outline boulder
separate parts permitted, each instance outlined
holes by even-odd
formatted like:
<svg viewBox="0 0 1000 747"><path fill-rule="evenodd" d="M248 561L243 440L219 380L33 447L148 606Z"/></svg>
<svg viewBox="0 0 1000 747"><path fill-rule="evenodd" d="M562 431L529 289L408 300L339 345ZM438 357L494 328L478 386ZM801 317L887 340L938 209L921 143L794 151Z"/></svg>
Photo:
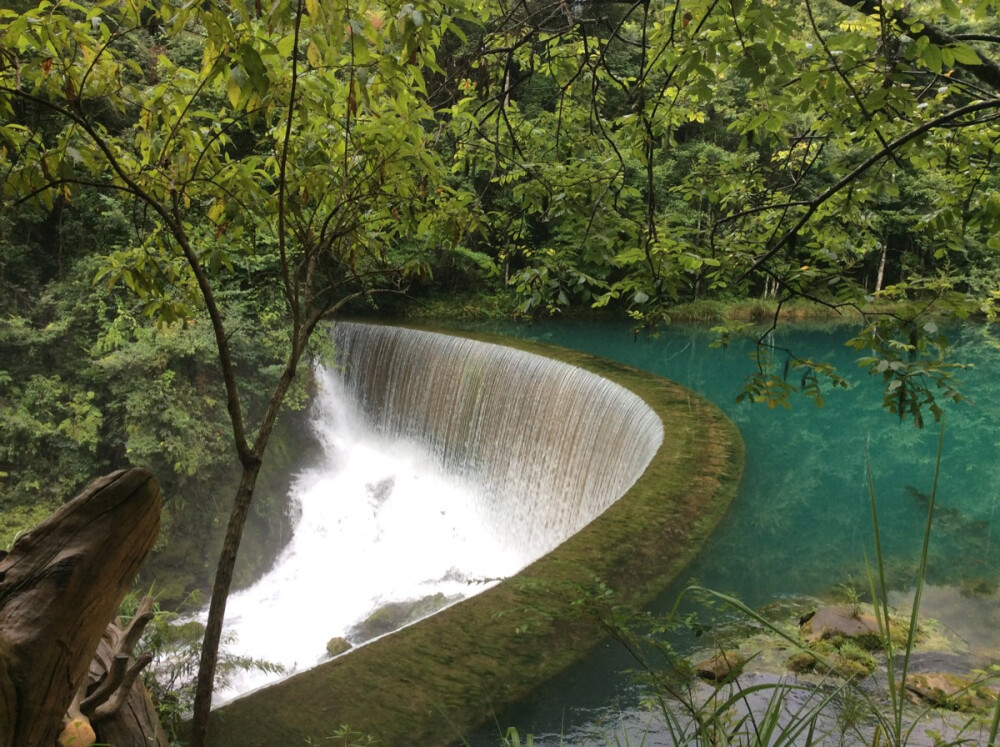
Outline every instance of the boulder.
<svg viewBox="0 0 1000 747"><path fill-rule="evenodd" d="M395 630L430 615L446 606L452 600L440 593L418 599L401 602L391 602L380 607L362 622L352 628L348 635L348 639L355 643L362 643Z"/></svg>
<svg viewBox="0 0 1000 747"><path fill-rule="evenodd" d="M326 645L326 651L332 658L346 652L352 648L352 644L343 637L335 637L330 639Z"/></svg>

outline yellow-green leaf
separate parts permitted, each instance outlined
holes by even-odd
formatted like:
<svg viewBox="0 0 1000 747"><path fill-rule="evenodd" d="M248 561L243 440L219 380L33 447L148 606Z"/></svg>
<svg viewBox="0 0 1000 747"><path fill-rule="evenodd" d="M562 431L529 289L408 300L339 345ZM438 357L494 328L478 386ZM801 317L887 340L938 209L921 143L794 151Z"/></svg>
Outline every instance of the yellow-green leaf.
<svg viewBox="0 0 1000 747"><path fill-rule="evenodd" d="M241 88L238 82L231 76L228 81L227 86L227 94L229 102L233 108L237 108L241 97Z"/></svg>
<svg viewBox="0 0 1000 747"><path fill-rule="evenodd" d="M940 0L940 3L943 10L952 20L961 20L961 11L955 0Z"/></svg>
<svg viewBox="0 0 1000 747"><path fill-rule="evenodd" d="M950 48L956 62L960 64L969 65L979 65L983 63L976 51L970 46L966 44L956 44Z"/></svg>
<svg viewBox="0 0 1000 747"><path fill-rule="evenodd" d="M311 40L306 51L306 56L309 63L312 67L317 68L322 67L322 56L318 48Z"/></svg>

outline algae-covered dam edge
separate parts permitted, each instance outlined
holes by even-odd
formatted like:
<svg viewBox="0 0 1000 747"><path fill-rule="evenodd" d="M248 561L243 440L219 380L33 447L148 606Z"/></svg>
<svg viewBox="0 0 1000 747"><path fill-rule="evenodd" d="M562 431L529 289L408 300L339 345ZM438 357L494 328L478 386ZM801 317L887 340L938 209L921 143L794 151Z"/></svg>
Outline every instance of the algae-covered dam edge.
<svg viewBox="0 0 1000 747"><path fill-rule="evenodd" d="M496 586L384 638L235 701L213 712L210 741L219 747L280 746L323 740L343 726L374 736L382 746L450 744L506 706L527 697L534 688L588 653L604 636L595 619L571 603L601 583L614 591L614 604L637 607L652 600L684 569L723 517L736 493L744 468L744 446L738 430L718 407L679 384L610 360L554 346L486 334L435 329L440 332L513 347L581 367L626 387L641 397L663 420L664 442L635 484L603 514L547 555ZM274 635L295 635L293 627ZM331 575L352 570L330 568Z"/></svg>

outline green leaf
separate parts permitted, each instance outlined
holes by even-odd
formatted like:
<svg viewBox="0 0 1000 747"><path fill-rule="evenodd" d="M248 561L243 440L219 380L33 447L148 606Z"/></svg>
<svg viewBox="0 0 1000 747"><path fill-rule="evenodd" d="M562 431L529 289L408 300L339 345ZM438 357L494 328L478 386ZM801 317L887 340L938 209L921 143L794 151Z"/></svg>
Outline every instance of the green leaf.
<svg viewBox="0 0 1000 747"><path fill-rule="evenodd" d="M942 59L941 48L934 44L928 44L922 51L920 55L920 59L931 72L937 73L941 71L942 65Z"/></svg>
<svg viewBox="0 0 1000 747"><path fill-rule="evenodd" d="M956 62L960 64L973 66L982 64L982 61L977 52L970 46L966 44L954 44L950 48Z"/></svg>
<svg viewBox="0 0 1000 747"><path fill-rule="evenodd" d="M876 110L881 109L884 105L889 92L889 88L879 87L870 92L865 99L865 105L871 110Z"/></svg>
<svg viewBox="0 0 1000 747"><path fill-rule="evenodd" d="M263 97L266 95L270 87L265 66L258 52L252 47L248 45L244 45L241 49L241 58L249 80L257 94Z"/></svg>
<svg viewBox="0 0 1000 747"><path fill-rule="evenodd" d="M939 0L943 11L953 20L961 20L962 14L960 8L954 0Z"/></svg>

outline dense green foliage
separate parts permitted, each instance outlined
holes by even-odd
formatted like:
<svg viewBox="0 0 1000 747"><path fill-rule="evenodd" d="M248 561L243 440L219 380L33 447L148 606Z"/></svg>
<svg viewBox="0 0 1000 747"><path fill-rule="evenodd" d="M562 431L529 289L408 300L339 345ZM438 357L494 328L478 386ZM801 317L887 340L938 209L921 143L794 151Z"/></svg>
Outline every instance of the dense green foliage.
<svg viewBox="0 0 1000 747"><path fill-rule="evenodd" d="M132 462L154 467L175 507L189 495L202 502L233 472L226 395L220 386L211 320L199 309L197 265L212 283L249 415L264 412L270 387L282 370L283 347L292 331L281 285L289 286L287 254L309 281L302 305L322 310L346 294L373 287L398 288L406 278L427 273L427 246L440 244L436 233L468 218L461 200L443 186L427 193L438 159L427 148L423 124L433 116L419 95L420 69L398 64L398 47L384 55L383 87L373 77L364 93L369 115L360 118L339 72L344 54L373 56L395 30L368 23L369 44L324 49L321 37L303 49L315 74L296 82L303 116L312 127L286 148L277 147L284 123L280 74L291 32L286 24L262 56L252 47L252 30L217 11L169 10L159 19L143 6L107 3L42 5L21 16L4 10L0 72L6 85L0 99L4 161L1 281L4 349L0 470L6 509L45 511L100 471ZM205 35L208 30L226 34L255 76L226 65L231 49L214 50ZM281 190L297 194L277 217ZM346 139L332 137L338 123L351 131ZM177 243L188 246L195 263L187 263ZM412 203L417 193L428 205L419 212ZM423 31L405 30L416 44ZM267 80L264 62L278 67Z"/></svg>
<svg viewBox="0 0 1000 747"><path fill-rule="evenodd" d="M602 4L569 8L474 4L383 6L305 4L320 26L336 13L345 20L343 44L301 34L302 74L295 79L302 132L281 151L294 6L279 3L266 15L270 31L255 30L256 9L100 3L25 4L3 14L4 215L0 225L4 365L1 469L7 504L51 505L100 469L128 462L152 463L177 495L191 489L184 481L225 460L226 408L212 376L214 345L196 311L195 281L163 220L129 185L131 181L177 214L199 260L228 291L225 313L249 395L266 392L269 344L248 344L249 319L258 338L283 334L279 225L303 254L322 249L341 266L316 266L333 288L386 286L386 271L423 279L415 290L508 284L526 314L578 305L618 307L642 322L657 322L679 301L702 297L807 296L832 305L863 304L870 295L907 296L990 310L997 295L998 178L992 165L998 145L995 6L982 2L913 5L906 17L891 4L854 9L834 3L696 3L683 6ZM859 341L899 409L918 412L909 390L937 354L933 326L890 318ZM760 378L752 397L779 400L787 390L773 376ZM282 189L299 196L278 216Z"/></svg>
<svg viewBox="0 0 1000 747"><path fill-rule="evenodd" d="M1000 95L998 0L933 0L848 3L835 0L553 4L494 0L422 0L387 4L361 0L150 2L143 0L17 0L0 10L0 497L10 527L30 523L98 472L135 462L152 466L164 484L176 537L211 529L230 509L215 494L238 481L212 604L222 608L265 451L282 405L304 400L299 365L321 320L333 313L385 303L396 294L446 294L457 289L512 294L525 315L596 306L656 326L680 300L759 297L864 309L873 298L914 300L912 313L874 314L854 343L864 366L883 381L885 407L920 424L942 398L957 399L938 315L992 314L1000 295L998 170ZM764 336L745 396L774 406L799 391L822 403L824 387L845 383L831 367L771 348Z"/></svg>
<svg viewBox="0 0 1000 747"><path fill-rule="evenodd" d="M519 24L486 37L486 47L505 49L491 79L473 74L475 85L494 94L481 105L490 114L465 156L465 169L490 186L479 191L495 229L489 241L523 301L523 309L557 310L575 304L616 305L644 324L657 324L677 301L708 297L807 297L834 308L864 308L874 297L918 299L927 306L903 317L873 315L869 329L855 341L872 372L885 375L886 407L921 423L927 406L936 418L935 396L956 397L940 355L946 343L925 313L932 304L945 314L992 313L997 278L992 268L1000 209L995 195L999 69L980 43L997 44L995 9L989 3L862 6L860 10L836 3L708 3L585 7L567 19L556 9L545 20ZM774 404L798 389L820 401L820 383L842 384L835 372L763 346L748 396Z"/></svg>

